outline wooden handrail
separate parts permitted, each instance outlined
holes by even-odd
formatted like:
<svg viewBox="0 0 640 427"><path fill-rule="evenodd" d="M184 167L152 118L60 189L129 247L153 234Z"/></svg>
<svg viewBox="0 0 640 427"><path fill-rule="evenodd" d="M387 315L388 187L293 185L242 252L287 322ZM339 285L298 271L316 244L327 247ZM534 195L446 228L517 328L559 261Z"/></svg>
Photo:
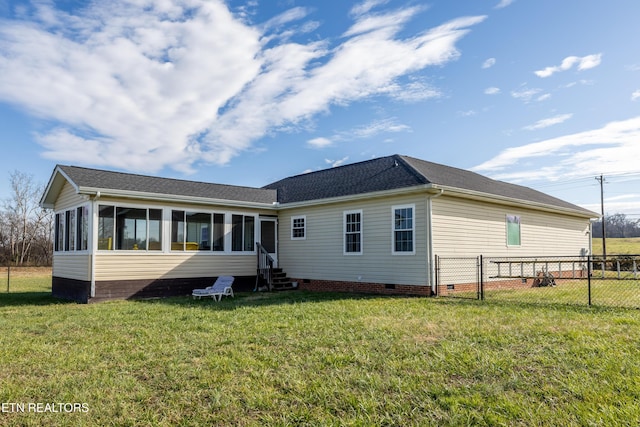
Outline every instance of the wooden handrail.
<svg viewBox="0 0 640 427"><path fill-rule="evenodd" d="M256 283L254 291L257 291L260 277L262 277L267 282L268 290L271 291L273 284L273 268L275 261L272 257L260 242L256 242L257 254L257 272Z"/></svg>

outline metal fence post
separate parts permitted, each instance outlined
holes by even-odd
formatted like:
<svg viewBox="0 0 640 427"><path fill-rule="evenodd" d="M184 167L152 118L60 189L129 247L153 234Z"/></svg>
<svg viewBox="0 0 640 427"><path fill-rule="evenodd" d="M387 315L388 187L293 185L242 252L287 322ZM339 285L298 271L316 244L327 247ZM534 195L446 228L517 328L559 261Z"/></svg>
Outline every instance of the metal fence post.
<svg viewBox="0 0 640 427"><path fill-rule="evenodd" d="M434 262L435 266L434 270L435 280L435 288L434 292L435 296L438 296L439 292L438 293L439 281L439 257L438 255L434 255Z"/></svg>
<svg viewBox="0 0 640 427"><path fill-rule="evenodd" d="M483 255L480 255L479 258L479 298L480 300L484 300L484 287L483 276L484 278L483 271Z"/></svg>
<svg viewBox="0 0 640 427"><path fill-rule="evenodd" d="M591 256L592 255L588 255L587 260L587 272L588 292L588 305L591 306L591 276L592 268L591 261L592 263Z"/></svg>

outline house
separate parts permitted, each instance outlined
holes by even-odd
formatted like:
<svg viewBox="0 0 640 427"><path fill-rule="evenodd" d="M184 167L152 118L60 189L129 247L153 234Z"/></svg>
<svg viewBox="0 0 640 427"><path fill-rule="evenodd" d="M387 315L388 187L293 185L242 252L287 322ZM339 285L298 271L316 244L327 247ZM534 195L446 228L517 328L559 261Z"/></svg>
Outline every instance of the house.
<svg viewBox="0 0 640 427"><path fill-rule="evenodd" d="M86 302L109 299L138 298L189 294L193 288L204 287L221 275L235 275L234 289L247 290L255 288L259 261L264 254L302 289L431 295L434 288L434 255L459 257L483 254L498 256L580 256L590 251L590 220L596 213L526 187L498 181L467 171L398 154L320 171L289 177L260 188L205 183L57 165L41 200L41 206L55 210L55 239L52 287L54 296Z"/></svg>

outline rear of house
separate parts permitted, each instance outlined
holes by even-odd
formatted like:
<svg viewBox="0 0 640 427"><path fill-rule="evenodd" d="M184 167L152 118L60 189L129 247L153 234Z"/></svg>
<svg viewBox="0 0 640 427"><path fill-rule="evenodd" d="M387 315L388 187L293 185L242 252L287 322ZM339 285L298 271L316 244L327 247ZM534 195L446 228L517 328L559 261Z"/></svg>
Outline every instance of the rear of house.
<svg viewBox="0 0 640 427"><path fill-rule="evenodd" d="M234 289L249 290L256 284L256 243L269 248L269 256L303 289L316 290L431 295L434 290L434 256L473 256L484 254L516 256L553 254L578 256L589 251L589 220L597 214L528 188L492 180L475 173L404 156L395 155L312 173L289 177L260 189L159 178L67 166L57 166L41 204L55 210L56 221L53 275L53 295L83 302L117 298L138 298L189 294L193 288L209 285L219 275L235 275Z"/></svg>

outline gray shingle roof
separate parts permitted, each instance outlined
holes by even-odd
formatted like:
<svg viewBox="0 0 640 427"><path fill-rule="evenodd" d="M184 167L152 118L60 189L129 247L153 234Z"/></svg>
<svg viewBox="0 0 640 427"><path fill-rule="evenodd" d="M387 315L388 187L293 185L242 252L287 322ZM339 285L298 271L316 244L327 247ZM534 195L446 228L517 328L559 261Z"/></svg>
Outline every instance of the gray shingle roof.
<svg viewBox="0 0 640 427"><path fill-rule="evenodd" d="M77 187L82 189L187 197L265 204L271 205L276 201L283 204L358 195L375 192L430 185L487 195L571 210L587 215L598 215L578 206L530 188L492 179L470 171L430 162L406 156L393 155L320 171L289 177L259 188L207 183L124 173L70 166L57 166Z"/></svg>
<svg viewBox="0 0 640 427"><path fill-rule="evenodd" d="M276 200L276 190L208 183L192 181L131 174L71 166L57 166L61 169L77 187L131 192L204 198L246 202L273 204Z"/></svg>
<svg viewBox="0 0 640 427"><path fill-rule="evenodd" d="M473 172L401 155L393 155L371 160L286 178L263 187L277 190L279 203L290 203L362 194L378 191L390 190L427 184L431 184L492 195L579 211L589 215L593 212L530 188L495 180Z"/></svg>

